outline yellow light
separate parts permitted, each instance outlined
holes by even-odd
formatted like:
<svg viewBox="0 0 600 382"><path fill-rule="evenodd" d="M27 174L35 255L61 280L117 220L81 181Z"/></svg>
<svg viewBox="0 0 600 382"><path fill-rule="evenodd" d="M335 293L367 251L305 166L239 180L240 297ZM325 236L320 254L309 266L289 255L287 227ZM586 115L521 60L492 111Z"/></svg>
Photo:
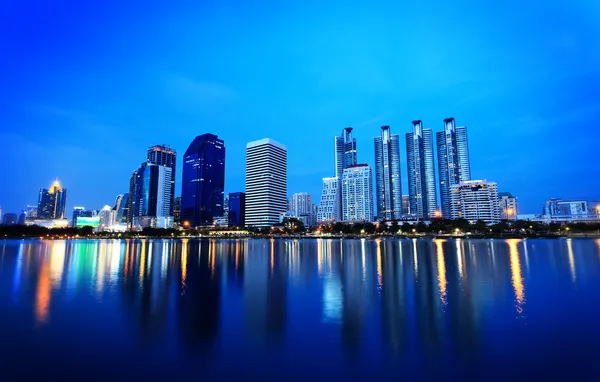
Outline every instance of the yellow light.
<svg viewBox="0 0 600 382"><path fill-rule="evenodd" d="M514 209L513 208L509 208L506 210L507 216L509 216L513 215L514 211Z"/></svg>
<svg viewBox="0 0 600 382"><path fill-rule="evenodd" d="M441 218L441 212L438 210L435 211L435 216L439 218L440 216Z"/></svg>

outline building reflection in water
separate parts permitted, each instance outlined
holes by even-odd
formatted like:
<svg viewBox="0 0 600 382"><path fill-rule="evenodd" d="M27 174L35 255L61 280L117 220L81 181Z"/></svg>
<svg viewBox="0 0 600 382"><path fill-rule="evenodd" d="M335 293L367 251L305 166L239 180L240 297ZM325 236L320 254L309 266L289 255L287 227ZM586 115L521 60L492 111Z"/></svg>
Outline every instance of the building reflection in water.
<svg viewBox="0 0 600 382"><path fill-rule="evenodd" d="M521 264L519 254L518 245L523 241L518 239L510 239L506 241L509 247L510 264L512 280L512 284L514 289L515 299L515 307L517 312L520 316L523 312L523 307L525 303L525 292L524 281L522 275Z"/></svg>
<svg viewBox="0 0 600 382"><path fill-rule="evenodd" d="M142 240L116 241L22 241L11 257L3 254L3 270L13 272L9 285L15 305L29 303L31 318L39 324L48 323L65 313L59 309L75 299L89 298L90 313L118 305L128 326L127 333L144 345L159 345L166 341L174 341L179 349L213 349L235 326L238 343L280 343L296 336L297 325L327 333L352 358L380 346L397 359L423 353L434 358L451 352L472 359L482 352L488 307L496 303L514 320L514 309L522 319L531 288L524 278L533 280L540 266L539 246L544 246L545 276L570 274L572 282L580 283L589 276L599 260L600 240L553 242L542 241L500 240L363 239L273 240ZM290 312L302 312L301 320ZM583 256L584 249L594 256Z"/></svg>

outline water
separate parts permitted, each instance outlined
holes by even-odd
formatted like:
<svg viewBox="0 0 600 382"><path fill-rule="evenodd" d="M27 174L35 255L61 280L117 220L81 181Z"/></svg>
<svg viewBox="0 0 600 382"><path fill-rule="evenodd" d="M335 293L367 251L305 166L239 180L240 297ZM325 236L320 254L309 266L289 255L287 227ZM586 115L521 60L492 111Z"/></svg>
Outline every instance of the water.
<svg viewBox="0 0 600 382"><path fill-rule="evenodd" d="M0 241L0 381L34 378L96 380L138 378L157 380L209 380L231 378L301 380L305 379L390 380L600 380L600 240L357 240L156 240Z"/></svg>

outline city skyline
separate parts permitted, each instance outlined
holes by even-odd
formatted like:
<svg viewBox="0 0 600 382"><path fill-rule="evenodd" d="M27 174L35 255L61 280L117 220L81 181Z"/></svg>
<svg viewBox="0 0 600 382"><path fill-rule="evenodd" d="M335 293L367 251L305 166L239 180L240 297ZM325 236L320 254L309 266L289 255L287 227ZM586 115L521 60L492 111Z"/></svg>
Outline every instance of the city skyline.
<svg viewBox="0 0 600 382"><path fill-rule="evenodd" d="M471 178L497 181L500 190L518 195L520 212L540 212L546 198L598 200L600 170L594 164L595 143L600 137L594 123L600 108L593 91L599 84L600 42L590 37L600 32L597 1L568 4L534 2L519 6L517 14L507 4L478 4L465 7L459 2L437 4L434 11L411 5L321 6L321 12L313 12L309 3L299 9L286 3L264 13L243 5L233 9L218 5L207 8L191 3L164 8L153 5L138 10L122 4L79 5L63 12L40 4L35 10L18 3L5 11L7 21L0 26L5 35L19 36L4 42L1 77L6 90L0 98L2 172L14 185L0 190L0 204L5 212L16 212L35 202L33 190L49 184L57 175L69 189L67 212L80 205L98 209L129 189L127 181L148 146L164 142L182 153L192 137L207 132L217 135L229 145L226 193L244 190L244 147L247 142L267 136L288 145L289 192L309 192L316 201L321 190L322 178L332 176L331 136L345 126L353 126L360 160L374 167L371 141L380 125L390 125L395 133L406 134L413 119L422 119L425 127L439 132L442 119L452 116L469 128ZM135 11L138 16L131 25L120 16ZM559 140L569 126L577 126L578 133ZM50 12L56 16L50 21L41 16ZM178 179L175 194L181 195L181 183ZM405 156L401 154L401 169L406 169ZM183 168L180 154L176 168ZM401 183L408 184L404 170Z"/></svg>

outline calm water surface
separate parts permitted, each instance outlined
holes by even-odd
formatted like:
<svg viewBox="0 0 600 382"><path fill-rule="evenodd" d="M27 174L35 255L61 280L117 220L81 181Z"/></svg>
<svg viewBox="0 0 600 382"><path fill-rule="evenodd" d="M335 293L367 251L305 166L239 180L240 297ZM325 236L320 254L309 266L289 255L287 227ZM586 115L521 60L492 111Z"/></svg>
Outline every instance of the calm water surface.
<svg viewBox="0 0 600 382"><path fill-rule="evenodd" d="M237 377L255 381L259 377L296 379L397 380L600 380L600 240L585 239L539 240L275 240L212 240L0 241L0 381L58 377L91 380L142 378L154 380L210 380Z"/></svg>

